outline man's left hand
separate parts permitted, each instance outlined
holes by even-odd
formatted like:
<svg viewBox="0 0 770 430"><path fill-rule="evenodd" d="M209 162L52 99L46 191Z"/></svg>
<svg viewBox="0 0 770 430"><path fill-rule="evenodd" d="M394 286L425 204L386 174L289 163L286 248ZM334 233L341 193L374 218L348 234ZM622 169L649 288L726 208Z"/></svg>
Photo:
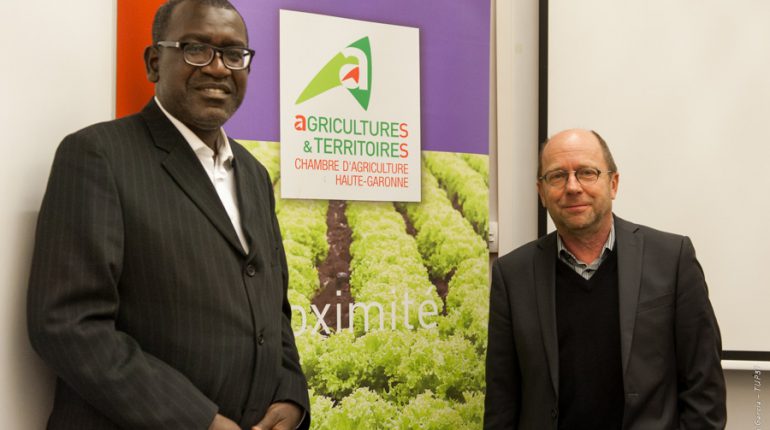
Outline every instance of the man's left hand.
<svg viewBox="0 0 770 430"><path fill-rule="evenodd" d="M269 407L264 417L252 430L294 430L298 427L303 416L303 410L297 405L290 402L276 402Z"/></svg>

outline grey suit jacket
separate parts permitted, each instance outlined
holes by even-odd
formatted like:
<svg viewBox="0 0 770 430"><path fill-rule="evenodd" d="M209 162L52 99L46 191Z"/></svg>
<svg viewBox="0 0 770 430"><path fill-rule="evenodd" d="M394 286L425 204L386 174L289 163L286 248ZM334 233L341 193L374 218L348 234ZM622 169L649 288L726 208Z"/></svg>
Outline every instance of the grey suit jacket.
<svg viewBox="0 0 770 430"><path fill-rule="evenodd" d="M625 398L623 429L633 430L696 429L723 429L726 421L724 380L720 362L721 344L719 329L709 300L704 276L690 239L630 223L615 216L615 224L619 277L619 306L623 379ZM552 233L499 258L493 265L491 290L484 429L542 429L558 428L559 356L555 308L556 233Z"/></svg>
<svg viewBox="0 0 770 430"><path fill-rule="evenodd" d="M245 430L258 422L273 401L290 400L309 410L308 395L290 325L291 309L286 297L287 267L274 207L273 187L266 171L243 147L231 141L242 225L251 251L245 254L229 218L211 182L189 145L152 100L140 114L90 127L66 137L58 149L39 216L28 296L28 321L31 344L58 376L56 395L48 429L207 429L217 411L239 423Z"/></svg>

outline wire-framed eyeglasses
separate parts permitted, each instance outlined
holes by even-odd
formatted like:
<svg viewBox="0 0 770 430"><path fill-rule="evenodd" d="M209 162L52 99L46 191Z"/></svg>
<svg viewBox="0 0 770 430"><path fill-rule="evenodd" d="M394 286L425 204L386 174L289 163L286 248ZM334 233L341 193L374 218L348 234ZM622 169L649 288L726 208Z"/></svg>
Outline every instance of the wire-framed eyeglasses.
<svg viewBox="0 0 770 430"><path fill-rule="evenodd" d="M582 185L590 185L596 183L603 172L609 175L615 172L609 170L604 172L598 169L589 167L582 167L572 171L560 170L556 170L548 172L537 178L551 187L558 188L564 187L568 181L570 175L574 174L577 181Z"/></svg>

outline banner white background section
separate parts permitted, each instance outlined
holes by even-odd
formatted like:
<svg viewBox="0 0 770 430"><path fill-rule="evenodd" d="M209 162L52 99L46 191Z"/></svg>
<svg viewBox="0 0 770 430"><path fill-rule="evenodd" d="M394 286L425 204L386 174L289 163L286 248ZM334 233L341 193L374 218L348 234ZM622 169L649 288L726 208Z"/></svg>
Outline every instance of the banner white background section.
<svg viewBox="0 0 770 430"><path fill-rule="evenodd" d="M282 10L280 15L281 149L281 197L298 198L384 201L419 201L421 192L420 159L420 97L419 30L414 28L332 17L314 14ZM362 106L344 86L338 86L298 103L298 98L319 72L337 55L351 55L348 46L367 36L372 54L359 60L361 86L367 85L370 95L368 106ZM319 128L314 131L310 127L324 121L341 126L343 120L361 133L342 133ZM340 160L336 168L315 169L301 168L297 160ZM308 130L298 130L296 124L298 114L308 120ZM388 155L379 154L382 145L392 144L395 152ZM396 135L391 132L383 133L382 123L393 124ZM335 146L345 141L354 143L352 151ZM402 166L397 173L382 173L382 169L389 169ZM365 78L367 66L371 68L371 83ZM363 172L355 166L377 172ZM392 186L395 179L407 179ZM350 164L354 162L364 162L372 165ZM378 148L377 155L371 153L372 148Z"/></svg>

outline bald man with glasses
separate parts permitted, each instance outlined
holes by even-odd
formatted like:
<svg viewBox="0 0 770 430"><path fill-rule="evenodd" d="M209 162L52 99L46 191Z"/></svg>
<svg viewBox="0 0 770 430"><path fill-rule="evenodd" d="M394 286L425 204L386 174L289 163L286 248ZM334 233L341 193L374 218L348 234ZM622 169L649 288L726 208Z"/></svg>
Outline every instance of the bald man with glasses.
<svg viewBox="0 0 770 430"><path fill-rule="evenodd" d="M227 0L171 0L159 8L153 24L153 44L145 50L147 78L155 84L155 96L139 114L91 126L66 137L57 152L39 217L28 297L28 319L31 344L57 375L56 396L47 428L81 430L131 429L292 430L310 426L308 392L290 324L291 310L287 297L287 265L275 213L272 183L265 169L242 146L227 137L222 127L239 107L245 94L250 63L253 58L243 18Z"/></svg>
<svg viewBox="0 0 770 430"><path fill-rule="evenodd" d="M557 133L541 146L536 190L556 226L556 232L527 244L498 259L493 265L486 369L487 387L485 403L484 429L499 430L589 429L593 430L724 429L726 420L725 385L720 359L721 349L720 331L709 300L704 275L689 238L660 231L623 220L612 213L612 203L618 191L619 173L606 143L595 131L574 129Z"/></svg>

